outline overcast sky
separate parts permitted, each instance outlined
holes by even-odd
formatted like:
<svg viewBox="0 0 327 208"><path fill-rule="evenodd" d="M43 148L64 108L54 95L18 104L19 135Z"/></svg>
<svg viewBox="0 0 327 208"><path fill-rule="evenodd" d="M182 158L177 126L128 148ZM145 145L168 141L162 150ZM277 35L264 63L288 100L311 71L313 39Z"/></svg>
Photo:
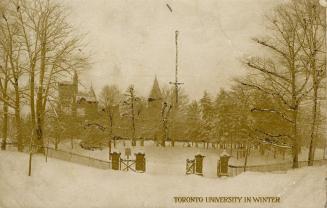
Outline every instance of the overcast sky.
<svg viewBox="0 0 327 208"><path fill-rule="evenodd" d="M88 85L92 84L98 92L106 84L118 84L121 89L125 90L129 84L134 84L138 93L143 96L148 96L155 76L157 75L160 86L167 85L169 81L174 81L175 59L174 31L179 29L180 33L179 49L180 81L186 83L182 86L191 98L200 98L205 90L215 94L222 87L227 88L232 84L231 79L235 76L242 74L244 70L239 61L242 56L259 51L250 40L253 37L264 33L264 14L271 11L276 4L277 0L91 0L62 0L70 9L70 20L81 33L87 33L88 49L91 53L92 67L82 75L82 82ZM171 6L173 13L166 7L167 3Z"/></svg>

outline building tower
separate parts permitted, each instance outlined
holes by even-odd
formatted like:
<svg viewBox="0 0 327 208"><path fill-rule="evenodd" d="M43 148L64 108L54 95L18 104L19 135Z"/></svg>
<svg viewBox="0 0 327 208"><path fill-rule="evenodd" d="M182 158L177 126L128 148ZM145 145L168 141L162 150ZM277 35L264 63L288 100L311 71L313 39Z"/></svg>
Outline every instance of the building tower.
<svg viewBox="0 0 327 208"><path fill-rule="evenodd" d="M78 76L76 72L76 70L73 76L73 81L63 81L58 83L59 103L58 102L59 112L63 115L76 115L76 98L78 90Z"/></svg>
<svg viewBox="0 0 327 208"><path fill-rule="evenodd" d="M161 110L162 104L162 99L163 101L162 95L157 78L156 76L148 99L148 107L151 109L156 109Z"/></svg>
<svg viewBox="0 0 327 208"><path fill-rule="evenodd" d="M77 95L78 91L78 83L79 79L78 81L78 75L75 69L73 77L73 84L75 92L75 95Z"/></svg>

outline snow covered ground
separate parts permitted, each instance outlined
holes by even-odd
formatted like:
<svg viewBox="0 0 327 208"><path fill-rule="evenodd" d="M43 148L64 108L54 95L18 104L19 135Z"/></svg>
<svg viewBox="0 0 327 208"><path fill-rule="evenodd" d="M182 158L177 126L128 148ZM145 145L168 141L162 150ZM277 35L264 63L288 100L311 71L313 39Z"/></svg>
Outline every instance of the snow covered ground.
<svg viewBox="0 0 327 208"><path fill-rule="evenodd" d="M209 149L203 148L203 144L198 147L186 147L182 142L176 142L175 147L157 147L153 141L147 141L143 147L139 146L131 148L132 153L132 157L134 157L134 153L141 152L145 152L146 162L146 172L152 175L157 175L184 176L185 174L186 159L194 159L195 154L200 154L205 156L203 164L204 168L204 177L215 178L217 177L217 164L219 157L223 150L221 150L210 148ZM74 148L72 150L70 142L63 143L59 145L59 149L99 159L107 161L109 157L108 148L104 148L103 150L87 150L83 149L78 145L78 141L75 141ZM263 157L259 152L252 152L248 159L248 165L261 165L283 163L292 161L291 156L287 154L284 160L280 154L275 160L272 152L267 152ZM120 152L122 158L126 158L125 153L125 148L128 146L123 146L123 141L118 141L116 147L112 151ZM235 150L232 158L231 156L229 164L236 165L244 165L244 158L237 160ZM303 161L307 160L308 150L304 148L299 156L299 160ZM316 149L315 160L323 158L323 149ZM125 143L128 145L129 141Z"/></svg>
<svg viewBox="0 0 327 208"><path fill-rule="evenodd" d="M168 145L165 148L156 146L153 141L146 141L143 147L138 145L135 147L131 148L132 154L140 151L145 153L149 157L160 155L160 158L169 157L173 155L181 156L181 154L189 157L189 159L193 158L195 154L199 153L206 156L213 157L217 157L223 150L216 149L209 147L208 149L203 147L203 144L199 144L198 147L188 147L182 142L176 142L173 148ZM80 147L79 140L74 140L74 149L71 149L71 142L67 141L59 144L58 148L62 150L69 151L76 153L85 155L104 160L108 160L108 147L101 150L86 150ZM249 164L267 164L267 162L276 163L291 159L291 156L286 154L285 160L283 160L282 156L278 154L276 159L273 158L273 153L267 150L264 156L262 156L257 152L252 151L250 155L248 160ZM112 147L112 151L117 151L122 153L122 156L124 156L124 150L126 147L130 147L129 141L125 141L126 146L122 145L124 141L117 141L116 149ZM299 154L299 160L302 161L307 160L308 154L308 148L302 148L301 154ZM316 149L315 154L315 159L323 159L323 149ZM233 154L233 164L238 163L243 165L243 159L236 160L236 152L234 149ZM186 157L184 161L185 163ZM229 149L226 150L230 151Z"/></svg>
<svg viewBox="0 0 327 208"><path fill-rule="evenodd" d="M0 208L36 208L41 207L52 208L68 208L73 207L80 208L99 207L108 208L149 207L153 208L158 207L166 208L171 207L220 207L224 208L251 207L310 208L323 208L326 200L326 185L324 180L326 176L327 166L317 167L308 167L297 170L292 170L285 174L268 174L247 172L232 178L209 178L192 175L188 176L182 175L157 175L149 172L142 174L109 170L100 170L50 158L46 164L44 156L38 155L34 156L32 177L27 177L28 165L28 155L23 153L0 151ZM173 198L178 196L193 197L208 197L231 196L243 197L248 196L269 196L280 197L281 202L276 204L236 203L175 203Z"/></svg>

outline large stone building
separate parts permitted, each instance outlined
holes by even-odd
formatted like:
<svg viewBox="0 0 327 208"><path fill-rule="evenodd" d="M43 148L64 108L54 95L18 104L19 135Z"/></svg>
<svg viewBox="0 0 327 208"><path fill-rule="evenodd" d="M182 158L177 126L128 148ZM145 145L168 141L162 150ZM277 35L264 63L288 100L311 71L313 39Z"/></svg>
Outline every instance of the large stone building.
<svg viewBox="0 0 327 208"><path fill-rule="evenodd" d="M65 81L58 83L59 102L58 103L58 111L61 116L71 116L83 119L90 120L96 119L98 116L98 102L94 91L92 87L87 91L79 91L79 82L77 73L75 71L72 81Z"/></svg>
<svg viewBox="0 0 327 208"><path fill-rule="evenodd" d="M90 89L81 91L77 73L75 73L71 81L65 81L58 83L58 100L57 111L61 119L65 122L71 124L68 129L75 131L80 131L82 127L88 126L88 124L99 124L107 127L109 126L108 115L103 107L101 107L98 102L97 97L92 87ZM164 107L164 100L162 92L159 85L157 77L155 77L145 106L137 117L137 138L142 138L160 140L164 137L163 122L163 116L162 112ZM114 123L113 134L118 137L129 138L131 133L131 122L128 116L124 116L124 112L130 110L121 102L112 108Z"/></svg>

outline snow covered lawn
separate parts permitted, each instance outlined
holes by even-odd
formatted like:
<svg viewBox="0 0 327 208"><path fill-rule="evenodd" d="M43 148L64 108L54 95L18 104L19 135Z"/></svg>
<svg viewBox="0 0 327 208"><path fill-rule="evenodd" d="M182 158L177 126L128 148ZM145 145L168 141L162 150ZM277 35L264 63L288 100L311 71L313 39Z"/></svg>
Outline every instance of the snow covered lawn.
<svg viewBox="0 0 327 208"><path fill-rule="evenodd" d="M205 178L197 176L157 175L147 173L143 174L96 169L49 158L46 164L43 156L35 156L33 160L33 169L31 178L27 176L28 166L28 155L23 153L0 151L0 208L13 208L17 207L32 208L42 207L51 208L63 208L74 207L78 208L101 207L107 208L134 207L219 207L250 207L323 208L326 200L325 180L327 167L313 167L290 171L286 174L245 173L233 178ZM279 204L233 203L175 203L173 198L179 196L192 197L247 196L279 196L281 201Z"/></svg>
<svg viewBox="0 0 327 208"><path fill-rule="evenodd" d="M203 163L204 168L203 172L205 177L213 178L217 178L217 164L219 157L223 150L221 149L215 149L211 148L207 149L200 145L197 147L187 147L181 142L176 142L175 147L157 147L153 141L146 141L144 146L138 146L131 148L132 158L134 157L134 153L141 152L145 152L146 162L146 171L152 175L173 176L184 176L185 174L186 159L194 159L194 156L198 153L205 156ZM291 162L292 160L291 155L287 154L284 160L281 155L274 159L272 152L267 151L263 157L258 151L252 151L248 159L248 165L262 165L284 163ZM94 151L82 149L79 145L79 141L75 141L74 149L71 149L70 142L63 143L59 145L59 149L67 152L71 152L103 160L108 161L108 148L104 148L103 150L94 150ZM244 157L237 160L235 149L231 158L229 164L234 165L244 165ZM120 152L122 158L126 158L125 153L125 148L122 141L118 141L116 147L111 150ZM307 160L308 149L303 148L298 160L303 161ZM315 155L315 159L318 160L323 158L323 149L316 149ZM126 141L127 145L130 141ZM226 150L230 153L230 149Z"/></svg>

